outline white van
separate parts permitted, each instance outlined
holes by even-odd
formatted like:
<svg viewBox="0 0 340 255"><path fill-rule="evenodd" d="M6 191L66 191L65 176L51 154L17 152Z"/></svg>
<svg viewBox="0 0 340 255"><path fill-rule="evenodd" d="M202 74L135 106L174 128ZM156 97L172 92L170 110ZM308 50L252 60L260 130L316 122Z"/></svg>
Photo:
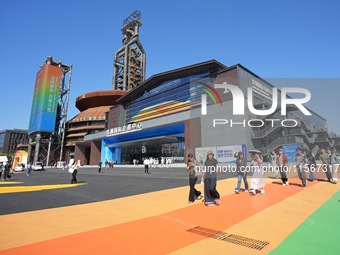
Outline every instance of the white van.
<svg viewBox="0 0 340 255"><path fill-rule="evenodd" d="M7 156L0 156L0 162L3 163L4 166L8 161L8 160Z"/></svg>

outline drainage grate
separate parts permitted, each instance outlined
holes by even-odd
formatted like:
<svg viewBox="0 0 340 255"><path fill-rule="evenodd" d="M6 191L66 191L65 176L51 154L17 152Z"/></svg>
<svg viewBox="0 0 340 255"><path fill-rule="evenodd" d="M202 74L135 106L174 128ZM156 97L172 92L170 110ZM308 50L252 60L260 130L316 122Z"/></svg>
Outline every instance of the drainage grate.
<svg viewBox="0 0 340 255"><path fill-rule="evenodd" d="M228 233L210 229L198 226L196 227L188 230L188 233L189 232L216 239L222 241L228 242L231 243L257 250L261 250L266 247L269 243L268 241L263 241L250 238Z"/></svg>

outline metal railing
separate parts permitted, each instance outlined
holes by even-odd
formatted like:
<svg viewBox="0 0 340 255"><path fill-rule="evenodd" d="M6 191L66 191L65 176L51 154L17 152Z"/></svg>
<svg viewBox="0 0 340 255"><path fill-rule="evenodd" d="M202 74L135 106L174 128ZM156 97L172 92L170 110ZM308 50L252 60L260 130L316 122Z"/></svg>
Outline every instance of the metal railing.
<svg viewBox="0 0 340 255"><path fill-rule="evenodd" d="M267 136L269 134L275 130L279 128L285 128L280 125L275 125L273 128L270 124L268 127L267 125L264 129L260 130L253 130L253 132L251 134L251 138L263 138ZM301 122L298 118L297 121L297 126L295 127L301 127ZM280 121L280 122L285 119L283 118L281 118Z"/></svg>
<svg viewBox="0 0 340 255"><path fill-rule="evenodd" d="M274 140L261 149L262 155L266 155L272 151L277 149L284 144L304 144L303 139L295 136L290 136L286 137L280 137Z"/></svg>

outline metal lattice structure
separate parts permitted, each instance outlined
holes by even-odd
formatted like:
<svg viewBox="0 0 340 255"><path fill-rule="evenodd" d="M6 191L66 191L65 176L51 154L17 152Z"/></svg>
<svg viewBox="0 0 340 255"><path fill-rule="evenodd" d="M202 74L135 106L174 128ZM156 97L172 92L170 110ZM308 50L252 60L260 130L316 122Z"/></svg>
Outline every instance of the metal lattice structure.
<svg viewBox="0 0 340 255"><path fill-rule="evenodd" d="M138 86L145 80L146 64L146 54L142 45L139 39L139 28L142 24L141 19L141 13L138 11L134 11L128 18L124 20L123 25L121 30L123 34L123 46L115 53L114 58L113 78L112 83L112 90L129 90L134 88Z"/></svg>
<svg viewBox="0 0 340 255"><path fill-rule="evenodd" d="M29 139L29 143L28 154L30 158L30 161L39 161L43 162L48 166L51 160L55 161L62 161L63 155L63 151L67 118L69 98L71 82L72 72L72 65L68 65L64 64L60 61L53 61L52 56L50 56L45 60L44 64L56 66L62 69L62 73L60 79L58 101L58 106L56 119L54 132L37 132L30 134ZM34 151L33 157L31 157L33 149Z"/></svg>

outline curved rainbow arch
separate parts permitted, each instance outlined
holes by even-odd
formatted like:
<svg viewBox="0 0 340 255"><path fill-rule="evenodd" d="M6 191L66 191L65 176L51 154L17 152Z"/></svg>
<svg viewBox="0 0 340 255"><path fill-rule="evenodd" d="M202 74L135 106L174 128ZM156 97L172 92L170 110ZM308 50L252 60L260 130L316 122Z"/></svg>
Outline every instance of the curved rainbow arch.
<svg viewBox="0 0 340 255"><path fill-rule="evenodd" d="M203 85L213 92L219 101L220 105L222 105L222 101L220 96L216 90L211 86L207 84L204 83L200 83ZM207 90L203 88L202 88L212 99L216 105L216 100L213 96L212 93Z"/></svg>

